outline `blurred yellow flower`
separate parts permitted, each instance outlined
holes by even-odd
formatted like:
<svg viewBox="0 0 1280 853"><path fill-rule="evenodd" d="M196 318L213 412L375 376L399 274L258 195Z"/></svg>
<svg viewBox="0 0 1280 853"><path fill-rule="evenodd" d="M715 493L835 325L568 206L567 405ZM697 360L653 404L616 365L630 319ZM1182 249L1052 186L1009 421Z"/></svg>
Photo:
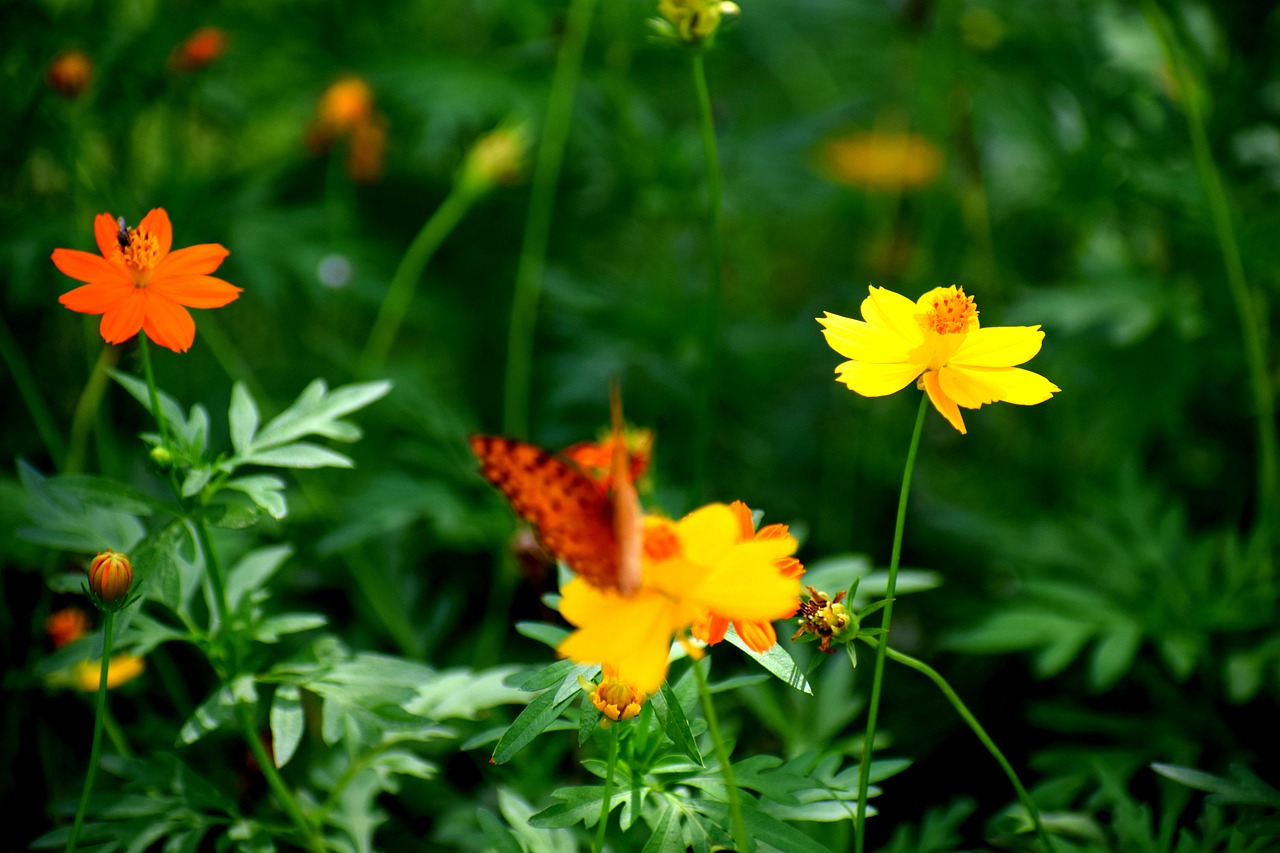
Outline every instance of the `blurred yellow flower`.
<svg viewBox="0 0 1280 853"><path fill-rule="evenodd" d="M906 132L870 131L833 139L822 146L821 159L825 171L832 180L850 186L881 192L913 190L927 186L939 177L942 166L942 155L937 146L925 137Z"/></svg>
<svg viewBox="0 0 1280 853"><path fill-rule="evenodd" d="M142 658L125 653L112 656L109 662L107 689L113 689L138 677L146 669ZM92 661L86 660L76 664L73 669L74 682L77 689L86 692L96 692L100 684L100 674L101 660Z"/></svg>
<svg viewBox="0 0 1280 853"><path fill-rule="evenodd" d="M769 621L785 618L796 610L800 582L780 572L776 562L791 555L798 544L790 535L742 542L739 522L732 509L722 504L710 504L675 522L651 517L646 519L640 587L628 595L615 588L598 588L577 577L562 589L561 614L578 629L560 644L559 653L578 662L609 664L619 679L630 683L639 692L650 695L659 688L666 675L671 638L712 611L732 620Z"/></svg>
<svg viewBox="0 0 1280 853"><path fill-rule="evenodd" d="M691 44L699 43L713 36L725 16L737 15L740 11L738 5L730 0L660 0L659 11L670 23L674 29L674 35L681 41Z"/></svg>
<svg viewBox="0 0 1280 853"><path fill-rule="evenodd" d="M1015 367L1031 359L1039 350L1044 336L1039 326L980 328L975 301L956 286L935 288L915 301L874 285L861 305L862 321L828 313L819 320L829 346L850 360L836 366L838 380L865 397L885 396L901 389L914 380L926 392L936 409L961 433L967 432L958 407L976 409L985 404L1002 401L1023 405L1042 403L1061 389L1038 374Z"/></svg>

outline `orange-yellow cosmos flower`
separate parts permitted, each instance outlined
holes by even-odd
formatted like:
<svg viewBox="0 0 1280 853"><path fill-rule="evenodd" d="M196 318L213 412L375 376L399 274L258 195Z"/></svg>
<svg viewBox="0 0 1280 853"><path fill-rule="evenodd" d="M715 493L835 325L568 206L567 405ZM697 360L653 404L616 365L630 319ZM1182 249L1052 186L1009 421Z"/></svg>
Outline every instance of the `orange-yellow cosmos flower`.
<svg viewBox="0 0 1280 853"><path fill-rule="evenodd" d="M151 210L133 230L104 212L94 219L95 238L101 255L64 248L53 250L52 261L64 274L87 284L62 295L59 301L74 312L103 315L99 330L107 343L122 343L142 330L158 344L180 353L188 350L194 341L195 324L186 308L218 308L236 299L241 289L210 275L229 253L219 244L202 244L171 252L172 228L167 213L159 208Z"/></svg>
<svg viewBox="0 0 1280 853"><path fill-rule="evenodd" d="M1000 401L1024 405L1042 403L1061 389L1038 374L1015 367L1031 359L1039 350L1044 336L1039 326L980 328L975 302L958 287L936 288L915 301L874 285L861 305L862 321L828 313L820 319L828 345L850 360L836 366L838 380L865 397L883 396L896 392L914 380L926 392L936 409L961 433L967 432L958 407L976 409L985 404Z"/></svg>
<svg viewBox="0 0 1280 853"><path fill-rule="evenodd" d="M639 714L647 697L644 693L638 691L630 683L618 678L616 673L610 665L604 664L600 684L588 682L580 676L579 683L588 694L593 705L609 720L616 722L629 720ZM607 721L602 721L602 725L607 725Z"/></svg>
<svg viewBox="0 0 1280 853"><path fill-rule="evenodd" d="M692 626L692 635L712 646L722 641L731 622L740 638L754 651L763 653L776 644L776 633L771 621L734 619L712 610ZM729 507L737 520L739 540L745 542L756 540L779 539L790 535L786 525L770 523L756 532L751 511L742 501L734 501ZM787 556L775 560L776 570L784 577L798 579L804 572L804 566L794 557ZM794 614L800 603L798 597L793 603L793 609L782 618L788 618Z"/></svg>
<svg viewBox="0 0 1280 853"><path fill-rule="evenodd" d="M920 135L902 132L870 131L833 139L824 145L821 154L822 164L827 175L833 180L846 185L882 192L913 190L927 186L940 175L942 167L942 154L934 143Z"/></svg>
<svg viewBox="0 0 1280 853"><path fill-rule="evenodd" d="M174 49L169 58L170 67L177 71L190 72L200 70L218 59L225 53L227 45L227 33L218 27L206 26L198 29Z"/></svg>
<svg viewBox="0 0 1280 853"><path fill-rule="evenodd" d="M93 63L87 54L80 50L68 50L57 55L51 62L46 70L46 80L50 87L63 96L69 99L75 99L86 89L92 79Z"/></svg>
<svg viewBox="0 0 1280 853"><path fill-rule="evenodd" d="M140 676L146 667L142 658L125 653L111 656L108 670L107 689L113 689ZM101 660L90 661L85 660L77 663L73 669L73 679L76 687L83 692L96 692L100 686Z"/></svg>
<svg viewBox="0 0 1280 853"><path fill-rule="evenodd" d="M561 614L578 629L560 644L559 653L578 662L609 664L619 680L630 683L636 691L649 695L658 690L666 675L671 638L713 611L729 619L759 622L785 618L795 611L799 589L798 579L782 575L776 562L794 553L796 541L788 535L743 542L739 520L728 506L712 503L675 522L650 517L646 523L640 587L628 595L615 588L600 589L577 577L562 589Z"/></svg>

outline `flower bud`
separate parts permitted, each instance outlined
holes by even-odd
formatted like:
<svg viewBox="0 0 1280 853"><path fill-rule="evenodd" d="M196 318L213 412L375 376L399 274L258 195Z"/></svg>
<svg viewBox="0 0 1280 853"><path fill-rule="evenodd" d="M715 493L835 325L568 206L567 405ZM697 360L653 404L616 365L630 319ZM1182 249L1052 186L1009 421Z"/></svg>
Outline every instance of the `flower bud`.
<svg viewBox="0 0 1280 853"><path fill-rule="evenodd" d="M526 154L529 144L529 133L523 125L506 125L498 128L479 138L467 153L462 170L462 179L483 192L499 184L515 184L522 180L527 170Z"/></svg>
<svg viewBox="0 0 1280 853"><path fill-rule="evenodd" d="M184 72L193 72L203 68L220 58L226 52L227 36L225 31L216 27L206 26L197 30L175 48L170 56L169 63L173 70Z"/></svg>
<svg viewBox="0 0 1280 853"><path fill-rule="evenodd" d="M126 555L108 550L98 554L91 563L88 570L90 591L106 605L112 605L123 600L128 594L133 578L133 571L130 561Z"/></svg>
<svg viewBox="0 0 1280 853"><path fill-rule="evenodd" d="M88 86L92 76L93 64L87 54L80 50L68 50L55 57L46 70L46 81L51 88L64 97L71 99L77 98Z"/></svg>
<svg viewBox="0 0 1280 853"><path fill-rule="evenodd" d="M149 454L151 460L160 470L166 470L171 466L173 459L172 454L167 448L162 445L156 445L151 450Z"/></svg>

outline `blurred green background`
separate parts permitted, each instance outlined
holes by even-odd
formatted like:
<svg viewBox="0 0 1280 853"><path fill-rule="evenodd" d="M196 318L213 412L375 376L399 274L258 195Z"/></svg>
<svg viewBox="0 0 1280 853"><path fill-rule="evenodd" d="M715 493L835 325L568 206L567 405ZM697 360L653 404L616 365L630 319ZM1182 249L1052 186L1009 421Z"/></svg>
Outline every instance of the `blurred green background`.
<svg viewBox="0 0 1280 853"><path fill-rule="evenodd" d="M1035 782L1048 809L1087 815L1111 849L1170 849L1180 827L1214 850L1201 798L1146 769L1155 760L1224 773L1233 761L1274 777L1280 650L1273 532L1257 490L1257 424L1240 324L1187 121L1188 98L1200 106L1252 295L1264 317L1280 270L1280 18L1273 3L1162 2L1192 87L1183 85L1141 4L1117 1L749 0L706 58L724 177L725 279L706 490L693 494L699 373L709 344L697 319L707 275L705 174L688 52L650 37L651 3L608 0L593 20L556 200L535 348L530 439L553 449L593 437L607 422L607 383L621 379L629 422L655 430L654 503L675 516L704 499L742 500L802 533L804 561L857 552L885 564L916 393L860 399L832 380L836 362L813 319L824 311L854 316L870 282L914 297L936 285L963 284L989 325L1042 324L1046 344L1030 365L1063 389L1039 407L991 406L967 415L967 437L930 412L908 517L904 564L940 572L940 588L902 601L894 643L935 662ZM566 9L543 0L201 4L122 1L0 4L0 299L4 340L2 457L54 471L78 395L102 347L96 320L63 310L56 298L73 285L48 259L56 246L92 250L92 216L107 210L134 223L155 206L171 214L176 247L218 241L232 252L217 274L245 290L228 308L200 313L192 351L157 354L158 383L177 399L225 413L232 379L282 408L314 375L345 384L407 244L448 193L465 153L479 136L506 122L527 122L537 143ZM353 646L418 656L439 666L543 659L546 651L513 633L515 618L539 618L546 578L493 583L495 556L513 527L507 507L475 474L465 435L500 428L509 305L528 201L528 180L480 198L431 260L384 371L396 390L362 417L356 470L301 477L287 534L302 546L286 594L319 603ZM51 558L17 536L24 504L12 464L0 477L5 798L39 778L50 798L74 793L92 715L88 704L44 689L30 668L48 649L42 621L61 601L42 586ZM879 846L930 810L973 797L977 816L952 809L958 845L1000 841L988 818L1012 799L996 769L923 682L891 670L882 727L916 766L888 784L869 837ZM350 137L318 151L317 106L329 85L353 74L367 81L386 145L374 174L350 174ZM833 141L910 132L939 159L928 180L871 182L833 154ZM110 388L90 442L89 470L141 482L133 436L148 427L138 406ZM83 50L92 68L80 92L56 91L49 66L66 50ZM201 67L184 68L179 45L202 25L221 30L224 50ZM493 770L465 753L449 769L459 797L472 796ZM857 708L867 688L859 671L817 701ZM398 831L427 833L433 823L412 805L396 810ZM28 371L39 399L20 396L14 373ZM139 698L133 723L167 711ZM765 715L763 700L742 700L741 713Z"/></svg>

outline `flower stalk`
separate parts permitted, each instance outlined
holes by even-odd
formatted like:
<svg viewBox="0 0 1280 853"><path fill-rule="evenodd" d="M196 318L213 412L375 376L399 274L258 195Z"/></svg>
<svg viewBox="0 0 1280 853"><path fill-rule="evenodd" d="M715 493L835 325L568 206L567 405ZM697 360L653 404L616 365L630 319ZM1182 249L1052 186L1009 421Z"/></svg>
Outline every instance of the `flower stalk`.
<svg viewBox="0 0 1280 853"><path fill-rule="evenodd" d="M616 725L612 727L604 791L594 847L595 853L603 853L607 826L614 784L618 753L620 727Z"/></svg>
<svg viewBox="0 0 1280 853"><path fill-rule="evenodd" d="M89 436L109 380L108 370L115 366L120 356L120 347L109 344L104 344L74 410L68 451L62 468L65 474L75 474L83 471Z"/></svg>
<svg viewBox="0 0 1280 853"><path fill-rule="evenodd" d="M877 645L870 698L858 779L855 836L855 852L862 853L865 848L865 821L872 755L877 724L882 682L892 616L908 498L913 470L920 442L928 400L927 395L922 395L909 448L900 491L882 620L883 641Z"/></svg>
<svg viewBox="0 0 1280 853"><path fill-rule="evenodd" d="M99 682L96 696L94 728L89 763L80 800L66 848L66 853L74 853L83 824L100 757L105 716L109 669L112 647L115 611L105 609L103 625L103 643Z"/></svg>
<svg viewBox="0 0 1280 853"><path fill-rule="evenodd" d="M555 197L568 134L574 99L596 0L571 0L564 38L560 48L533 172L530 200L518 263L510 320L504 393L503 432L509 436L524 437L528 431L533 342Z"/></svg>
<svg viewBox="0 0 1280 853"><path fill-rule="evenodd" d="M742 811L740 792L737 786L729 754L723 742L706 676L698 662L694 662L692 667L708 730L726 787L733 836L736 850L747 851L754 849L746 829Z"/></svg>

